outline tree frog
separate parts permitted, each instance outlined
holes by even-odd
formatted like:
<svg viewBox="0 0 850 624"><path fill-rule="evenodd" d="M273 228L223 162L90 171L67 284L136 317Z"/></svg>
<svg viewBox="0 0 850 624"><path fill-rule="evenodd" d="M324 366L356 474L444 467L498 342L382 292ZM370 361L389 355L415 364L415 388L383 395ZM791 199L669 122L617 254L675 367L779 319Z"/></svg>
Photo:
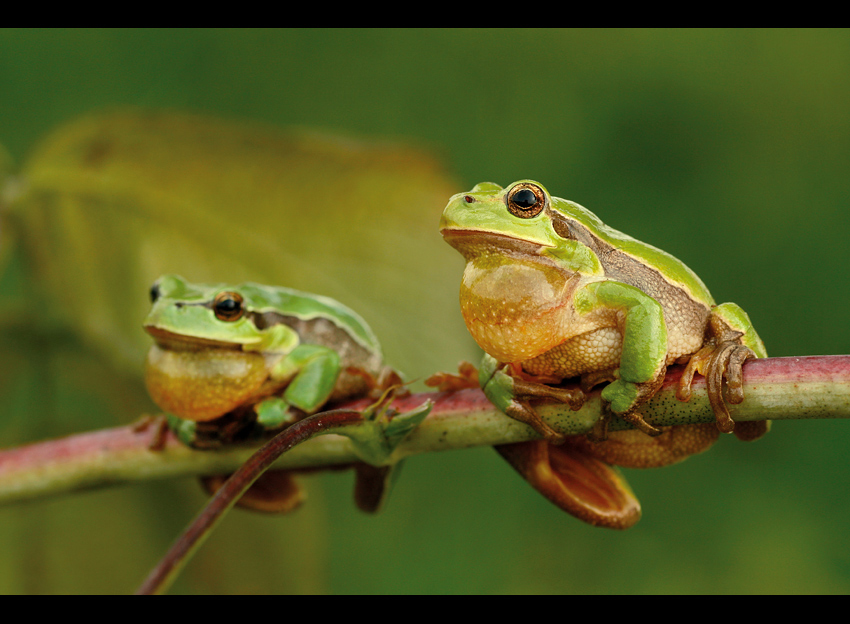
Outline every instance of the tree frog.
<svg viewBox="0 0 850 624"><path fill-rule="evenodd" d="M358 314L335 300L282 287L254 284L193 284L176 275L164 275L150 289L152 307L142 326L156 341L147 354L146 384L153 401L169 414L169 424L181 441L193 447L209 448L260 436L320 410L326 404L368 395L372 390L401 383L400 375L383 364L380 346L373 332Z"/></svg>
<svg viewBox="0 0 850 624"><path fill-rule="evenodd" d="M531 401L555 399L578 410L592 386L610 381L600 394L608 410L651 437L663 432L645 421L640 408L659 390L669 364L687 364L676 395L687 401L694 372L705 375L718 430L729 433L736 428L722 395L722 379L727 381L727 399L732 404L743 400L741 364L749 357L766 357L766 350L744 310L732 303L716 305L705 285L684 263L667 253L606 226L596 215L574 202L551 196L541 183L523 179L504 188L488 181L477 185L470 191L452 196L441 217L440 232L467 260L460 289L460 304L467 328L486 354L479 371L479 383L490 400L506 414L533 427L550 444L563 444L565 437L540 418ZM625 465L642 465L625 443L614 445L625 449ZM582 389L558 388L557 383L580 376ZM600 441L609 435L603 423L596 436ZM681 453L671 452L667 463L681 459ZM606 463L621 463L606 452ZM752 439L760 432L740 432ZM765 423L751 423L764 431Z"/></svg>

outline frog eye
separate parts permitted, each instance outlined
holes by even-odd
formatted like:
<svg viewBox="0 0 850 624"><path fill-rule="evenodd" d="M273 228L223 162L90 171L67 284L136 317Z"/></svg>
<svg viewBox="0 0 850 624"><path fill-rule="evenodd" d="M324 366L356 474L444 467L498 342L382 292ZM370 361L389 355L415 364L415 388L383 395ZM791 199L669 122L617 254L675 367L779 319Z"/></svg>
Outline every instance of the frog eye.
<svg viewBox="0 0 850 624"><path fill-rule="evenodd" d="M160 291L159 282L155 282L151 287L149 293L151 303L154 303L160 296Z"/></svg>
<svg viewBox="0 0 850 624"><path fill-rule="evenodd" d="M244 313L243 300L242 296L235 292L229 291L223 291L216 296L213 302L212 308L215 314L216 318L223 321L232 322L237 320L242 317Z"/></svg>
<svg viewBox="0 0 850 624"><path fill-rule="evenodd" d="M535 217L543 211L547 202L547 198L545 193L542 188L534 184L528 183L521 183L513 187L506 196L506 203L509 211L515 216L526 219Z"/></svg>

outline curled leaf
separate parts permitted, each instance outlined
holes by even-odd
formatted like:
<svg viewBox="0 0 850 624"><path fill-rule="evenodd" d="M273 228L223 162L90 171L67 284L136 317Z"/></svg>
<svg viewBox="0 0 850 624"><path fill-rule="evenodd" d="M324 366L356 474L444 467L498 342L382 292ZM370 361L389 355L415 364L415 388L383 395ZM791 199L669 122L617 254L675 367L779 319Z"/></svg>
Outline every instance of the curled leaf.
<svg viewBox="0 0 850 624"><path fill-rule="evenodd" d="M640 504L618 469L589 455L581 450L567 445L556 446L540 440L497 446L496 450L538 491L563 510L591 525L615 529L626 529L632 526L641 518Z"/></svg>

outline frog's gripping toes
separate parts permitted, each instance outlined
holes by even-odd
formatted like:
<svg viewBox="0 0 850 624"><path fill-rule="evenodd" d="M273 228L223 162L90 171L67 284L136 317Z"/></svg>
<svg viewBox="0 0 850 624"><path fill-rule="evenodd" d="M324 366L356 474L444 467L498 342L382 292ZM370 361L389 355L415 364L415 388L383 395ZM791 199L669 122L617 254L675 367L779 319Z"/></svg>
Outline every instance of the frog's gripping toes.
<svg viewBox="0 0 850 624"><path fill-rule="evenodd" d="M723 395L723 380L726 379L726 400L734 406L744 401L743 382L743 364L747 359L767 357L766 349L753 327L746 313L734 303L724 303L713 308L706 331L706 340L703 347L691 356L680 379L676 395L679 400L687 402L691 396L691 385L694 373L705 375L708 397L715 415L718 429L725 433L735 432L739 438L746 440L755 439L769 430L770 420L756 421L738 425L732 420Z"/></svg>

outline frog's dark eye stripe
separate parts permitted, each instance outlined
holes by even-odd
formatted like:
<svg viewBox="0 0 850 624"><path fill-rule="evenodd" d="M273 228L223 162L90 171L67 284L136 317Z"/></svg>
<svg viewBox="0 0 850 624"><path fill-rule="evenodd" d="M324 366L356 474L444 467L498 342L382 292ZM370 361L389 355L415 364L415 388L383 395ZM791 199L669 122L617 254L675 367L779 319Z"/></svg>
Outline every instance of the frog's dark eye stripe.
<svg viewBox="0 0 850 624"><path fill-rule="evenodd" d="M509 211L515 216L526 219L535 217L543 211L547 203L546 193L539 186L529 183L521 183L513 187L506 195L506 204Z"/></svg>
<svg viewBox="0 0 850 624"><path fill-rule="evenodd" d="M243 298L239 293L231 291L224 291L215 296L213 303L212 308L216 317L220 320L230 322L236 321L244 315Z"/></svg>

